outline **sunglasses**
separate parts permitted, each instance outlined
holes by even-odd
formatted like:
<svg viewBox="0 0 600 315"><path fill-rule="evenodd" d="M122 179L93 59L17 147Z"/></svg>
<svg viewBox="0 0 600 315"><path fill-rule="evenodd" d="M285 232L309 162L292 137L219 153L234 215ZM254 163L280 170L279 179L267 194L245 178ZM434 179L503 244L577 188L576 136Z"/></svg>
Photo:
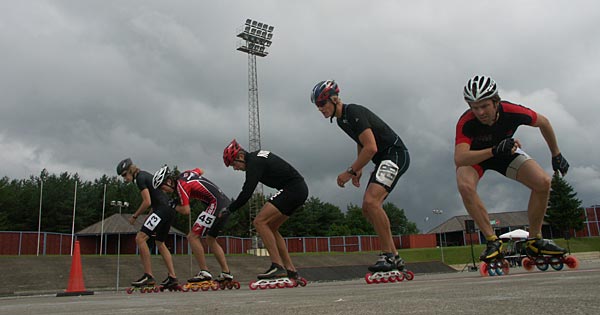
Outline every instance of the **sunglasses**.
<svg viewBox="0 0 600 315"><path fill-rule="evenodd" d="M315 102L316 106L320 108L320 107L324 107L327 104L328 100L329 99L324 99L326 100L317 101Z"/></svg>

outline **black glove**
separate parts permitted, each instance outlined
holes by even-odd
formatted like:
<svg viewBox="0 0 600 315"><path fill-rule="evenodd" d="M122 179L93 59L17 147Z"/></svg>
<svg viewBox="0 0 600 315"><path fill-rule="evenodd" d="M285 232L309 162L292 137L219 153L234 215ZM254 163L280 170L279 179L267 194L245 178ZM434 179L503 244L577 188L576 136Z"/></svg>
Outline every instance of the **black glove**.
<svg viewBox="0 0 600 315"><path fill-rule="evenodd" d="M232 213L229 208L225 208L221 210L217 216L217 218L225 220L227 220L227 219L231 214Z"/></svg>
<svg viewBox="0 0 600 315"><path fill-rule="evenodd" d="M565 176L569 168L569 164L565 158L563 157L561 153L558 154L558 155L552 158L552 166L555 173L559 171L560 171L561 175Z"/></svg>
<svg viewBox="0 0 600 315"><path fill-rule="evenodd" d="M175 209L177 205L181 204L180 203L178 199L176 198L172 199L170 199L168 203L171 208Z"/></svg>
<svg viewBox="0 0 600 315"><path fill-rule="evenodd" d="M512 150L515 144L515 140L512 138L507 138L503 140L497 145L492 147L492 152L494 156L499 156L508 157L512 155Z"/></svg>

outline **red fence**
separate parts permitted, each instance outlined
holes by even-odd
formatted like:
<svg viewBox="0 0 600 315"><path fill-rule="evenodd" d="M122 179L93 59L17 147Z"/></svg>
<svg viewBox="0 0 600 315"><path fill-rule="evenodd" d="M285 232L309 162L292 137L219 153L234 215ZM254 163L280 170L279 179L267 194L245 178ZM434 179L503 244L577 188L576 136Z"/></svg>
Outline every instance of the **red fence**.
<svg viewBox="0 0 600 315"><path fill-rule="evenodd" d="M379 237L370 235L364 236L314 237L293 237L285 238L290 253L315 252L345 252L378 251L380 247ZM75 236L80 242L81 254L137 254L138 250L135 241L135 234L125 234L117 235L112 234L103 236L102 243L99 236ZM38 232L0 232L0 255L37 255ZM69 255L71 247L71 234L65 234L42 232L40 236L39 255ZM397 248L423 248L436 246L436 234L422 234L419 235L393 236L394 242ZM245 253L252 248L252 239L224 236L217 239L219 243L223 248L226 254L240 254ZM165 243L173 254L191 254L191 250L184 236L171 234ZM203 238L202 242L207 253L211 252Z"/></svg>

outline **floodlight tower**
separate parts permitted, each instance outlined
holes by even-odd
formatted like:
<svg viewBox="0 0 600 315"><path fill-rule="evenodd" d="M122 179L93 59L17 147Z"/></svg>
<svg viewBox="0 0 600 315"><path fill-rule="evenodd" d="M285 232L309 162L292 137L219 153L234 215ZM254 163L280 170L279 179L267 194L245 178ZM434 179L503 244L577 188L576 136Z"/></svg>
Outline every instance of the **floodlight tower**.
<svg viewBox="0 0 600 315"><path fill-rule="evenodd" d="M266 50L272 43L272 39L274 26L251 19L246 19L246 22L238 32L237 36L243 40L238 43L237 50L248 54L248 86L249 140L249 151L252 152L261 149L259 111L258 86L257 76L256 56L265 57L269 54ZM258 249L258 239L252 223L263 203L263 187L260 183L255 190L254 195L249 204L249 231L253 241L253 248Z"/></svg>

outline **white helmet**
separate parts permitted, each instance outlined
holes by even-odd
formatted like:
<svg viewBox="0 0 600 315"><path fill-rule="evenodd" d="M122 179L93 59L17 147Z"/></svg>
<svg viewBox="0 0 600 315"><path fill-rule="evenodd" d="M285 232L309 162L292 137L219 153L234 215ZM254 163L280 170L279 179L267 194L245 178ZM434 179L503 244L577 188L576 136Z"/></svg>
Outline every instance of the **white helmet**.
<svg viewBox="0 0 600 315"><path fill-rule="evenodd" d="M491 78L486 76L480 75L482 76L476 75L468 81L464 88L464 97L465 101L470 102L475 102L486 99L490 98L498 94L496 82Z"/></svg>
<svg viewBox="0 0 600 315"><path fill-rule="evenodd" d="M153 185L154 189L158 189L166 180L170 174L170 171L167 165L165 165L155 173L153 177Z"/></svg>

